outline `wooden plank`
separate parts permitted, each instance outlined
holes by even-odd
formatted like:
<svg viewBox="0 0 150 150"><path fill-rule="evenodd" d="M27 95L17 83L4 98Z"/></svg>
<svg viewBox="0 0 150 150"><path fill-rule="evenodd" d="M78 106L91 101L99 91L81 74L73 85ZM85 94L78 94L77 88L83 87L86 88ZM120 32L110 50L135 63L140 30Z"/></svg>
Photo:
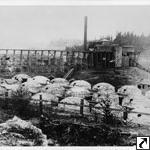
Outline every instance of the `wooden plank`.
<svg viewBox="0 0 150 150"><path fill-rule="evenodd" d="M75 63L74 57L75 53L76 52L72 51L72 57L71 62L73 66Z"/></svg>
<svg viewBox="0 0 150 150"><path fill-rule="evenodd" d="M63 60L63 51L61 51L60 54L60 63L61 69L60 67L61 71L64 71Z"/></svg>
<svg viewBox="0 0 150 150"><path fill-rule="evenodd" d="M27 61L28 67L28 72L30 72L31 65L30 60L30 50L28 50L27 59L28 63Z"/></svg>
<svg viewBox="0 0 150 150"><path fill-rule="evenodd" d="M67 51L66 56L66 60L68 63L70 59L69 58L69 51Z"/></svg>
<svg viewBox="0 0 150 150"><path fill-rule="evenodd" d="M93 57L93 52L91 52L91 67L95 66L93 65L94 63L93 64L94 55Z"/></svg>
<svg viewBox="0 0 150 150"><path fill-rule="evenodd" d="M75 65L76 63L77 65L78 61L76 56L78 52L74 52L73 58L74 62Z"/></svg>
<svg viewBox="0 0 150 150"><path fill-rule="evenodd" d="M79 52L80 56L80 62L82 67L81 68L82 71L83 67L83 53L81 52Z"/></svg>
<svg viewBox="0 0 150 150"><path fill-rule="evenodd" d="M86 56L86 60L87 68L89 68L88 57L89 57L89 53L87 52L85 52Z"/></svg>
<svg viewBox="0 0 150 150"><path fill-rule="evenodd" d="M6 58L8 55L8 49L6 49Z"/></svg>
<svg viewBox="0 0 150 150"><path fill-rule="evenodd" d="M48 50L48 67L50 64L50 50Z"/></svg>
<svg viewBox="0 0 150 150"><path fill-rule="evenodd" d="M20 65L22 65L22 60L23 50L20 50Z"/></svg>
<svg viewBox="0 0 150 150"><path fill-rule="evenodd" d="M53 55L54 62L54 66L56 63L56 51L54 51L54 57Z"/></svg>
<svg viewBox="0 0 150 150"><path fill-rule="evenodd" d="M34 50L34 56L33 60L36 61L34 63L35 67L34 65L34 70L37 71L38 70L37 67L38 63L37 62L37 50Z"/></svg>
<svg viewBox="0 0 150 150"><path fill-rule="evenodd" d="M81 99L80 106L80 112L81 116L84 116L84 99Z"/></svg>
<svg viewBox="0 0 150 150"><path fill-rule="evenodd" d="M43 125L43 106L42 95L40 95L40 101L39 106L40 120L40 126L42 129Z"/></svg>
<svg viewBox="0 0 150 150"><path fill-rule="evenodd" d="M88 54L86 51L87 59L88 68L90 68L90 59L91 55L90 57L90 51Z"/></svg>
<svg viewBox="0 0 150 150"><path fill-rule="evenodd" d="M86 54L87 53L83 52L83 61L86 65Z"/></svg>
<svg viewBox="0 0 150 150"><path fill-rule="evenodd" d="M78 63L79 65L80 63L80 68L78 69L82 70L82 64L80 56L80 51L78 51L77 59Z"/></svg>
<svg viewBox="0 0 150 150"><path fill-rule="evenodd" d="M128 119L128 114L127 107L126 107L124 112L123 113L123 119L126 120Z"/></svg>
<svg viewBox="0 0 150 150"><path fill-rule="evenodd" d="M43 65L43 50L41 50L41 62Z"/></svg>
<svg viewBox="0 0 150 150"><path fill-rule="evenodd" d="M60 59L62 59L63 55L63 51L61 51L60 54Z"/></svg>
<svg viewBox="0 0 150 150"><path fill-rule="evenodd" d="M13 62L15 62L15 58L16 50L13 50Z"/></svg>
<svg viewBox="0 0 150 150"><path fill-rule="evenodd" d="M37 67L37 50L34 50L34 55L35 55L35 68ZM36 70L36 69L35 70Z"/></svg>
<svg viewBox="0 0 150 150"><path fill-rule="evenodd" d="M64 63L62 62L63 52L61 50L60 55L60 65L63 65L61 63Z"/></svg>

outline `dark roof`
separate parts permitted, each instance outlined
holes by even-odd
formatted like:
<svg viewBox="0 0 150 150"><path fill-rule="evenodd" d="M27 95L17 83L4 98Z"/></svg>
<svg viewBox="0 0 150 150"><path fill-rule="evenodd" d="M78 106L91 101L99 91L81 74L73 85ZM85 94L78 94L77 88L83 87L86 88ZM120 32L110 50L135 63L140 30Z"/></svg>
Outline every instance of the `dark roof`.
<svg viewBox="0 0 150 150"><path fill-rule="evenodd" d="M131 45L125 45L121 47L125 48L135 48L135 46Z"/></svg>

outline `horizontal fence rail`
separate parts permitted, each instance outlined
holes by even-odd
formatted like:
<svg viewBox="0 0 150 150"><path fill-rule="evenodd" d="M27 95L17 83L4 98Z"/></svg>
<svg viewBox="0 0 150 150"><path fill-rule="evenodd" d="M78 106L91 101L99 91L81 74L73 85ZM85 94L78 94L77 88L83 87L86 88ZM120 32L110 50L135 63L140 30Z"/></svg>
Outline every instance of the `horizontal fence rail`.
<svg viewBox="0 0 150 150"><path fill-rule="evenodd" d="M41 121L44 115L51 117L51 115L63 116L63 117L67 116L71 117L72 116L76 118L77 117L88 117L93 118L94 122L100 122L103 115L103 111L104 109L111 110L109 111L116 114L114 115L118 115L120 121L127 123L129 118L129 114L134 114L141 115L150 116L150 113L134 111L134 109L130 107L124 106L121 107L123 108L115 108L113 107L107 108L103 106L95 106L91 104L94 102L90 102L90 100L88 105L83 102L88 101L85 99L81 99L80 103L78 104L74 104L70 102L63 102L61 101L57 102L43 99L42 95L39 95L39 99L36 99L34 100L30 98L26 99L19 97L20 102L22 100L20 99L27 101L25 100L29 101L29 103L31 107L31 109L35 111L36 108L36 116L33 117L35 117L37 116L37 112L38 110L38 115ZM4 102L5 103L3 103L6 109L9 109L9 105L11 107L12 104L14 99L8 97L8 92L6 92L4 97L0 100ZM67 107L67 106L73 106L77 107L79 107L71 110ZM62 104L63 106L61 108L57 105ZM100 111L95 111L97 110L102 110ZM14 109L14 108L15 107L11 108ZM65 109L66 107L68 108L66 109ZM87 108L89 109L84 109ZM115 113L116 112L118 113Z"/></svg>
<svg viewBox="0 0 150 150"><path fill-rule="evenodd" d="M127 111L129 113L139 114L146 115L150 116L150 113L140 112L130 110L129 112L128 108L130 108L125 106L126 107L122 109L112 108L111 107L109 108L111 111L115 111L122 112ZM81 106L89 108L91 106L87 105L75 104L64 102L66 103L62 102L58 102L58 104L62 104L70 106L77 106L81 107ZM101 107L95 106L91 108L99 109L103 109L106 107ZM46 100L42 100L42 102L51 102L47 100ZM40 100L31 100L33 101L40 102ZM128 109L125 109L126 108Z"/></svg>
<svg viewBox="0 0 150 150"><path fill-rule="evenodd" d="M89 105L85 105L84 103L85 99L81 99L80 104L75 104L67 102L60 102L62 101L56 102L47 100L43 100L42 95L41 96L40 94L39 99L35 100L30 100L31 103L36 104L34 103L39 104L39 106L40 116L44 116L43 115L44 106L48 106L52 107L52 103L58 104L56 105L63 104L65 109L65 106L75 106L80 107L79 111L78 113L82 116L86 115L88 116L92 116L92 114L88 113L88 114L84 112L84 108L89 108L90 111L88 112L92 112L93 109L100 110L102 110L107 107L101 106L94 106L90 105L93 103L89 103ZM128 114L139 114L143 115L150 116L150 113L140 112L131 110L134 109L126 106L122 106L122 108L121 109L115 108L111 108L113 107L108 108L110 111L123 112L123 116L122 116L124 120L127 120L128 118ZM9 103L10 102L10 98L8 98L8 94L6 91L5 96L5 98L4 99L6 103ZM101 115L103 114L99 112L95 112L94 110L94 116L97 115ZM55 110L55 113L57 113L57 110ZM69 111L65 111L63 112L68 112L69 114ZM45 105L44 103L45 101Z"/></svg>

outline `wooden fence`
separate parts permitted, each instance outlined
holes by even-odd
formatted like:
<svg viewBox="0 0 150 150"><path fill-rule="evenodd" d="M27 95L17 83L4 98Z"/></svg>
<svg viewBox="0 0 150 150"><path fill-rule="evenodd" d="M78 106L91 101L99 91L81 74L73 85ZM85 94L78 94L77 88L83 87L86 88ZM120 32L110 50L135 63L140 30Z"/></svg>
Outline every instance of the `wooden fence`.
<svg viewBox="0 0 150 150"><path fill-rule="evenodd" d="M92 117L96 120L94 121L97 122L97 118L99 118L103 115L101 114L103 113L96 111L95 110L105 110L103 109L107 107L101 106L97 106L99 107L92 105L95 103L89 102L89 105L85 105L84 103L85 99L81 99L80 104L65 103L60 101L60 102L57 103L57 105L62 104L64 105L64 109L66 105L67 106L73 106L81 108L78 110L80 111L75 112L75 115L82 117L86 116L88 117ZM119 99L119 105L123 107L121 109L115 108L108 108L109 110L114 112L118 112L122 113L122 117L119 119L122 121L127 121L128 119L128 115L131 114L143 115L150 116L150 113L140 112L135 111L131 109L132 108L126 106L122 106ZM38 102L39 106L40 117L43 116L44 116L43 109L44 111L44 106L43 102L50 102L46 100L44 100L42 99L42 95L40 95L40 99L38 100L33 100L37 102ZM62 109L63 114L67 113L67 114L72 112ZM45 104L46 108L49 105L51 109L52 108L54 106L52 106L53 104ZM85 112L84 111L85 108L88 108L89 109L89 113ZM59 109L55 109L55 114L58 114L59 113ZM52 111L53 109L50 110ZM94 111L91 110L93 110L94 108Z"/></svg>
<svg viewBox="0 0 150 150"><path fill-rule="evenodd" d="M60 101L58 102L51 102L47 100L43 100L43 99L41 94L38 100L30 100L30 105L32 108L33 111L35 107L36 109L36 116L33 117L37 117L37 113L39 115L39 119L42 120L45 115L51 118L51 115L63 116L64 117L66 116L73 117L71 116L85 118L85 117L89 118L87 117L93 118L95 123L98 123L102 117L102 109L103 110L107 107L101 106L97 106L99 107L94 106L92 102L89 102L89 105L85 105L85 99L81 99L80 104L73 104L68 102L66 103ZM122 105L119 100L119 105L123 107L119 109L117 108L108 108L108 110L115 112L117 112L122 115L121 116L120 118L120 115L118 116L120 121L127 122L128 122L129 117L128 119L129 114L145 115L150 117L150 113L140 112L135 111L131 109L132 108L126 106L122 106ZM6 92L4 98L2 98L1 103L3 100L3 104L6 109L9 108L9 104L11 106L13 102L13 99L8 98L8 92ZM58 106L59 104L63 104L65 109L65 106L71 106L78 107L78 110L73 111L62 109L61 110ZM21 99L26 101L26 99L20 98L19 97L19 101L21 101ZM86 108L90 111L84 111L85 109ZM14 106L13 108L10 109L14 109ZM100 113L99 110L100 110L101 110ZM98 111L96 111L97 109Z"/></svg>

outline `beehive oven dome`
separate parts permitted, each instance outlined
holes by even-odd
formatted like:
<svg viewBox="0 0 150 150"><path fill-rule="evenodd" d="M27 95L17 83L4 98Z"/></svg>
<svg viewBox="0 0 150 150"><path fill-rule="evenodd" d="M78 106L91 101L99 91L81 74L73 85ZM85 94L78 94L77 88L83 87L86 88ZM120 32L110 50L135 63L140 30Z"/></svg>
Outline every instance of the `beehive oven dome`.
<svg viewBox="0 0 150 150"><path fill-rule="evenodd" d="M82 87L86 89L90 89L89 90L91 89L91 84L89 82L82 80L76 80L70 83L71 88L72 87L76 87L74 86L78 87Z"/></svg>
<svg viewBox="0 0 150 150"><path fill-rule="evenodd" d="M38 82L35 80L33 80L32 78L30 79L26 82L21 84L21 86L22 90L27 91L32 93L36 93L40 92L43 86Z"/></svg>
<svg viewBox="0 0 150 150"><path fill-rule="evenodd" d="M75 97L84 98L90 96L91 93L90 92L88 89L81 87L75 87L77 86L71 88L67 91L66 92L66 97L71 97L69 96Z"/></svg>
<svg viewBox="0 0 150 150"><path fill-rule="evenodd" d="M62 78L55 78L51 80L51 83L68 83L68 81L66 79Z"/></svg>
<svg viewBox="0 0 150 150"><path fill-rule="evenodd" d="M58 98L54 95L47 93L39 92L41 93L38 93L32 96L31 99L33 100L32 103L39 103L40 97L41 96L44 104L45 103L51 104L51 102L56 102L57 103L58 102Z"/></svg>
<svg viewBox="0 0 150 150"><path fill-rule="evenodd" d="M102 93L104 94L100 93L102 94L96 93L94 93L92 99L94 102L98 103L102 103L104 101L110 101L110 104L113 106L119 105L119 96L115 93L108 94L104 93L106 94Z"/></svg>
<svg viewBox="0 0 150 150"><path fill-rule="evenodd" d="M44 85L49 84L50 80L46 77L42 76L34 76L32 79L42 85Z"/></svg>
<svg viewBox="0 0 150 150"><path fill-rule="evenodd" d="M131 97L135 98L133 97L136 97L143 95L142 94L141 90L136 87L138 86L130 85L126 85L122 86L122 87L118 89L117 93L123 95Z"/></svg>
<svg viewBox="0 0 150 150"><path fill-rule="evenodd" d="M98 83L94 85L92 89L97 91L106 90L110 90L115 92L115 87L112 85L108 83L102 82L100 83Z"/></svg>
<svg viewBox="0 0 150 150"><path fill-rule="evenodd" d="M61 78L55 78L50 81L50 82L56 85L58 85L64 87L68 87L69 85L69 81L65 80L67 79Z"/></svg>
<svg viewBox="0 0 150 150"><path fill-rule="evenodd" d="M59 104L58 107L60 109L62 109L66 111L75 112L80 113L80 106L69 105ZM63 103L67 103L80 105L81 101L82 98L76 97L68 97L64 99L60 102ZM88 107L84 107L84 111L83 109L84 113L90 113L89 110L89 108ZM85 100L84 101L84 105L85 105L89 106L89 102Z"/></svg>
<svg viewBox="0 0 150 150"><path fill-rule="evenodd" d="M55 84L49 84L42 88L42 92L52 94L57 96L60 97L64 96L65 92L65 88L59 84L55 83L57 84L53 83Z"/></svg>
<svg viewBox="0 0 150 150"><path fill-rule="evenodd" d="M4 93L4 89L2 88L5 88L5 94L7 92L8 95L7 96L8 98L12 98L12 96L16 94L19 90L20 88L20 84L9 84L11 85L4 83L2 84L1 85L1 89Z"/></svg>

